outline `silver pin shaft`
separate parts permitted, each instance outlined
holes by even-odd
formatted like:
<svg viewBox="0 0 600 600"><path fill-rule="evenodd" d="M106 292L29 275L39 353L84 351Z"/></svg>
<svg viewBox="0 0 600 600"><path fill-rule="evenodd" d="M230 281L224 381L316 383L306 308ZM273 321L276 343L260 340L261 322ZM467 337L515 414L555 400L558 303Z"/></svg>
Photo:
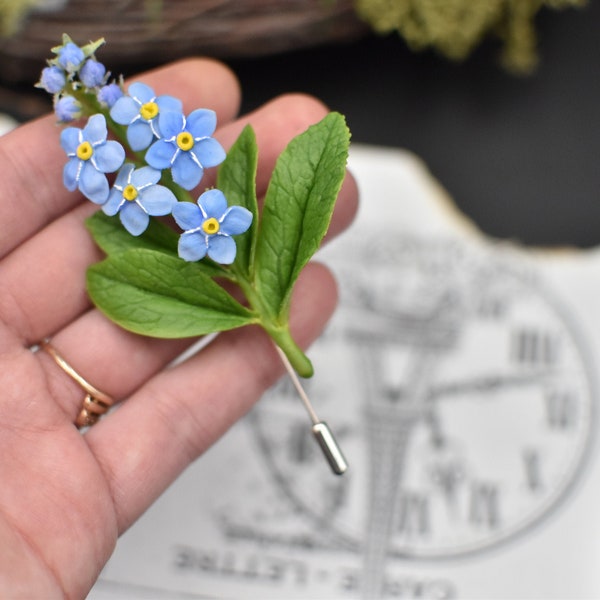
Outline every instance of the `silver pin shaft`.
<svg viewBox="0 0 600 600"><path fill-rule="evenodd" d="M342 474L347 470L348 466L343 454L332 433L327 424L319 419L307 395L300 382L297 374L284 352L277 346L275 346L292 382L304 405L312 422L312 432L324 455L333 472L338 475Z"/></svg>
<svg viewBox="0 0 600 600"><path fill-rule="evenodd" d="M312 430L314 436L317 441L333 472L337 475L342 475L348 468L345 458L331 431L325 422L320 422L313 425Z"/></svg>

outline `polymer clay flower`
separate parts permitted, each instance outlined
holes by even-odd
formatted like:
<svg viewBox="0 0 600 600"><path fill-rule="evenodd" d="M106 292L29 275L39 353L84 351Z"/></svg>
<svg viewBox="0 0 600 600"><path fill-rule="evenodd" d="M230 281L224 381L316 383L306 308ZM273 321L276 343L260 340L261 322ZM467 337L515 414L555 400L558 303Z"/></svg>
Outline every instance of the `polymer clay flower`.
<svg viewBox="0 0 600 600"><path fill-rule="evenodd" d="M64 123L68 123L80 117L82 113L82 108L80 103L72 96L64 96L55 100L54 109L55 114L59 122Z"/></svg>
<svg viewBox="0 0 600 600"><path fill-rule="evenodd" d="M236 254L236 243L230 236L243 233L248 230L252 221L252 213L244 207L238 206L228 207L224 194L219 189L212 189L203 193L198 199L197 204L186 202L179 202L173 208L173 216L176 222L184 231L179 240L178 249L179 256L183 259L191 262L200 260L206 256L221 264L230 264L234 261Z"/></svg>
<svg viewBox="0 0 600 600"><path fill-rule="evenodd" d="M93 58L88 58L79 70L79 78L86 88L94 88L103 84L106 76L106 69L104 65Z"/></svg>
<svg viewBox="0 0 600 600"><path fill-rule="evenodd" d="M59 65L68 73L75 73L79 68L86 57L83 49L74 43L69 41L57 49L58 56L57 60Z"/></svg>
<svg viewBox="0 0 600 600"><path fill-rule="evenodd" d="M103 204L109 197L109 185L105 174L114 172L122 166L125 156L125 151L119 142L107 140L107 129L105 117L101 114L94 114L88 121L84 128L68 127L61 132L60 142L69 159L63 170L63 183L68 190L73 191L78 188L88 199L97 204Z"/></svg>
<svg viewBox="0 0 600 600"><path fill-rule="evenodd" d="M40 80L37 86L45 90L51 94L56 94L62 91L66 84L66 78L64 70L55 65L50 65L42 70Z"/></svg>
<svg viewBox="0 0 600 600"><path fill-rule="evenodd" d="M163 216L171 213L173 207L177 202L175 195L167 188L158 184L162 173L148 166L137 169L130 163L126 163L120 170L107 201L102 208L105 214L112 216L118 213L122 224L128 232L136 237L145 231L149 224L150 216Z"/></svg>
<svg viewBox="0 0 600 600"><path fill-rule="evenodd" d="M97 92L97 98L99 102L103 105L107 106L108 108L112 108L119 99L123 97L123 93L119 84L115 83L111 83L101 87Z"/></svg>
<svg viewBox="0 0 600 600"><path fill-rule="evenodd" d="M190 190L197 186L203 176L204 168L219 165L225 158L226 154L221 145L211 136L216 128L216 115L214 111L207 109L196 109L186 118L181 112L164 112L159 115L159 126L161 138L152 144L145 156L147 163L151 166L158 169L171 169L173 180L185 189Z"/></svg>
<svg viewBox="0 0 600 600"><path fill-rule="evenodd" d="M157 97L152 88L142 83L137 82L130 85L128 91L129 95L119 98L115 103L110 112L112 119L119 124L128 126L127 133L127 139L132 150L139 151L148 148L154 138L161 137L157 127L159 115L164 111L172 111L181 112L182 108L181 101L171 96L165 95Z"/></svg>

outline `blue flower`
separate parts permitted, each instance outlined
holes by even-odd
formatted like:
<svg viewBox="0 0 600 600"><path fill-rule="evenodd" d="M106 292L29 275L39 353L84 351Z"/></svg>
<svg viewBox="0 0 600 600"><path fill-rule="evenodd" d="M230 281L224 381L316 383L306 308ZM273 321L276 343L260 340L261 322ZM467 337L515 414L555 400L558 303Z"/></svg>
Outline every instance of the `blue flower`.
<svg viewBox="0 0 600 600"><path fill-rule="evenodd" d="M63 90L66 83L66 78L63 70L57 66L54 65L43 68L38 86L42 88L51 94L56 94Z"/></svg>
<svg viewBox="0 0 600 600"><path fill-rule="evenodd" d="M107 141L107 129L105 117L101 113L91 116L83 129L68 127L61 132L60 142L69 159L63 170L63 183L68 190L73 191L78 188L88 199L97 204L102 204L108 199L109 191L109 186L105 173L110 173L118 170L123 163L125 156L125 152L121 144L115 141Z"/></svg>
<svg viewBox="0 0 600 600"><path fill-rule="evenodd" d="M80 117L82 113L82 108L80 103L72 96L64 96L55 101L54 110L59 122L64 123L70 122Z"/></svg>
<svg viewBox="0 0 600 600"><path fill-rule="evenodd" d="M82 63L85 59L85 55L82 49L73 42L68 42L61 47L58 51L58 64L69 73L73 73L77 71Z"/></svg>
<svg viewBox="0 0 600 600"><path fill-rule="evenodd" d="M119 124L128 126L127 139L132 150L139 151L147 148L152 142L154 138L160 137L157 125L159 115L164 111L172 111L181 112L182 108L181 101L169 95L156 96L152 88L142 83L136 82L131 85L128 90L129 94L117 100L110 112L112 119Z"/></svg>
<svg viewBox="0 0 600 600"><path fill-rule="evenodd" d="M86 88L94 88L103 84L106 72L106 69L104 65L96 60L89 58L79 70L79 78Z"/></svg>
<svg viewBox="0 0 600 600"><path fill-rule="evenodd" d="M123 97L123 92L120 85L116 83L110 83L100 88L97 93L97 97L99 102L107 107L112 108L119 98Z"/></svg>
<svg viewBox="0 0 600 600"><path fill-rule="evenodd" d="M185 189L190 190L198 185L203 175L204 168L219 165L226 157L224 149L214 138L210 137L216 128L216 115L213 110L199 109L192 112L187 118L180 112L163 112L159 117L159 125L161 136L149 149L145 157L148 164L157 169L171 168L174 181Z"/></svg>
<svg viewBox="0 0 600 600"><path fill-rule="evenodd" d="M175 195L167 188L157 184L161 176L161 172L146 166L136 170L132 163L126 163L120 170L110 194L107 202L103 205L102 209L105 214L112 216L118 213L123 226L134 236L138 236L148 227L150 216L160 216L170 214L173 207L177 202Z"/></svg>
<svg viewBox="0 0 600 600"><path fill-rule="evenodd" d="M248 230L252 221L252 213L244 207L238 206L227 207L227 201L223 193L217 189L212 189L203 193L198 199L197 204L186 202L179 202L173 208L173 216L176 222L184 231L179 240L178 249L179 256L183 259L191 262L200 260L206 256L221 264L230 264L234 261L236 253L236 244L230 236L243 233Z"/></svg>

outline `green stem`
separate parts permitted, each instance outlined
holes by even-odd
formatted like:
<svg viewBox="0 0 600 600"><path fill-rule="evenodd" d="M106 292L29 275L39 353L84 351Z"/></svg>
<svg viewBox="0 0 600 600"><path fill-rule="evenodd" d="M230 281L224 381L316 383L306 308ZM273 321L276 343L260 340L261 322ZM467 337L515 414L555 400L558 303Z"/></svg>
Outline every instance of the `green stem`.
<svg viewBox="0 0 600 600"><path fill-rule="evenodd" d="M261 326L276 344L284 353L290 362L295 371L302 377L307 378L313 376L314 370L311 362L302 349L297 345L290 332L288 323L280 323L270 315L261 298L252 284L237 269L232 269L232 274L235 276L235 280L243 291L251 307L258 316L259 322Z"/></svg>

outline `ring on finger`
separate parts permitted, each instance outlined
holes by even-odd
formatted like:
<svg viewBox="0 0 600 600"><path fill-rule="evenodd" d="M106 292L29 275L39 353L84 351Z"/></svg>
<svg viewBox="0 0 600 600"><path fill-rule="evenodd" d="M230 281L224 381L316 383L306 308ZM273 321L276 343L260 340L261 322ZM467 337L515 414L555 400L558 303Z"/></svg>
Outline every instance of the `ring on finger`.
<svg viewBox="0 0 600 600"><path fill-rule="evenodd" d="M88 427L97 422L101 416L107 412L114 403L113 398L107 394L101 391L91 384L82 376L67 362L50 342L47 338L40 343L40 348L49 354L63 371L68 375L86 392L81 409L75 421L75 425L79 428Z"/></svg>

